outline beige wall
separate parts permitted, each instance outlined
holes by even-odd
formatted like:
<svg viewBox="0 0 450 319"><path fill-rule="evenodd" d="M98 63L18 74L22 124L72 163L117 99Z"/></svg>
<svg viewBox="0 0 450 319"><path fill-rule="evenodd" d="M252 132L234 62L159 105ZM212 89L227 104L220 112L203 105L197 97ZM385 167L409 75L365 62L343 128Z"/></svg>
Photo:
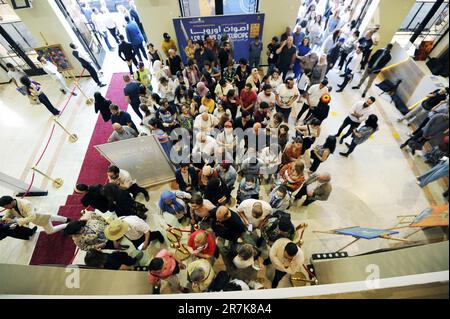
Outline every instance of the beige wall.
<svg viewBox="0 0 450 319"><path fill-rule="evenodd" d="M449 33L447 32L445 36L441 41L433 50L430 55L430 58L436 58L440 56L447 48L448 50L449 42Z"/></svg>
<svg viewBox="0 0 450 319"><path fill-rule="evenodd" d="M280 36L285 30L286 26L293 26L296 21L298 12L302 1L298 0L260 0L259 9L260 13L265 13L265 19L263 33L263 43L265 48L269 44L273 36ZM264 48L264 53L262 56L262 64L267 64L267 55L265 54L266 50Z"/></svg>
<svg viewBox="0 0 450 319"><path fill-rule="evenodd" d="M33 1L33 8L15 10L16 13L36 39L40 46L45 46L45 42L40 33L42 32L49 45L54 44L61 44L71 64L75 69L75 73L79 74L82 69L78 61L72 56L70 46L71 38L62 23L58 18L49 3L49 0L40 0L38 1ZM11 0L7 1L11 6Z"/></svg>
<svg viewBox="0 0 450 319"><path fill-rule="evenodd" d="M162 34L166 32L170 34L172 38L176 41L176 37L172 19L177 18L181 16L178 0L135 0L135 3L139 12L144 28L148 38L149 42L154 44L156 49L164 56L161 49L161 44L163 40Z"/></svg>
<svg viewBox="0 0 450 319"><path fill-rule="evenodd" d="M380 0L378 6L370 20L367 27L369 28L376 24L381 24L380 33L380 41L378 45L375 49L377 49L381 47L385 47L388 43L390 43L394 35L399 29L404 19L411 9L416 1L414 0Z"/></svg>

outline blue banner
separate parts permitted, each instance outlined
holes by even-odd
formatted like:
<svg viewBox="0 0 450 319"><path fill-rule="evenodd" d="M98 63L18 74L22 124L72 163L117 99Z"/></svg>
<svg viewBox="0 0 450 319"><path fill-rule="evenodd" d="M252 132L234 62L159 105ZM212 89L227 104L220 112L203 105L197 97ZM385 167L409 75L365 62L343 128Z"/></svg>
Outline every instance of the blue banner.
<svg viewBox="0 0 450 319"><path fill-rule="evenodd" d="M257 35L262 40L264 19L264 14L244 14L240 15L228 15L201 17L197 17L177 18L173 19L175 30L182 59L186 62L186 57L184 49L187 45L187 41L191 39L194 41L203 40L205 35L209 34L213 39L219 41L223 34L227 34L232 42L234 49L234 58L236 61L242 58L248 59L250 42L251 43Z"/></svg>

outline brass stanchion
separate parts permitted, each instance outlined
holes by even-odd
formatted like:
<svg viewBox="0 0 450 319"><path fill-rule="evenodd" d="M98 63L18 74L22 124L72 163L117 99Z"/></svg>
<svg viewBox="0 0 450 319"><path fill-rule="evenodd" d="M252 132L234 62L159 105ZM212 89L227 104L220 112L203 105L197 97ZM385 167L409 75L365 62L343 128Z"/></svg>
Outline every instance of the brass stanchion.
<svg viewBox="0 0 450 319"><path fill-rule="evenodd" d="M94 103L94 99L93 98L89 98L84 92L81 88L79 84L78 85L78 81L75 76L71 71L66 71L73 80L75 86L81 93L86 99L86 104L89 105L93 104Z"/></svg>
<svg viewBox="0 0 450 319"><path fill-rule="evenodd" d="M54 179L49 176L41 171L35 167L32 167L31 169L36 172L40 174L46 178L52 181L53 187L58 188L59 188L63 185L63 181L64 182L62 178L56 178Z"/></svg>
<svg viewBox="0 0 450 319"><path fill-rule="evenodd" d="M54 122L64 130L69 136L69 138L68 138L71 143L75 143L78 139L77 135L75 134L70 133L57 119L58 118L54 118Z"/></svg>

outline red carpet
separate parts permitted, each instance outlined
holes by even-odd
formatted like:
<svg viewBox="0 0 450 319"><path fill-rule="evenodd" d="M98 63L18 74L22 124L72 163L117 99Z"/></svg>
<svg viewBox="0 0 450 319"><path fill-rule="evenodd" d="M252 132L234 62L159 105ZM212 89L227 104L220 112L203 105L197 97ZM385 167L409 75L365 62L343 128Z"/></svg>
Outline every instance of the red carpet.
<svg viewBox="0 0 450 319"><path fill-rule="evenodd" d="M106 171L109 163L94 147L95 145L104 144L112 132L111 122L105 123L100 115L99 115L81 168L77 183L94 184L103 184L106 180ZM76 248L71 238L64 236L62 232L50 235L40 232L39 237L29 265L39 265L52 264L67 265L72 261ZM123 93L123 84L122 73L115 73L112 77L106 96L110 100L126 111L127 107ZM60 207L58 214L75 220L80 219L80 211L84 208L80 203L80 196L76 194L68 196L65 206Z"/></svg>

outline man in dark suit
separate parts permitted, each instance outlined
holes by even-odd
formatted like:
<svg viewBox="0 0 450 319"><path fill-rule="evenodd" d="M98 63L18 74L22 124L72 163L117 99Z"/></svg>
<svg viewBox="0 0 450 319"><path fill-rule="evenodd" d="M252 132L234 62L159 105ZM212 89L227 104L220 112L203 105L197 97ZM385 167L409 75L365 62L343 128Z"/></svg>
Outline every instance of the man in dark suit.
<svg viewBox="0 0 450 319"><path fill-rule="evenodd" d="M75 58L79 61L83 68L87 70L93 79L97 84L100 88L107 85L100 82L97 72L93 66L92 65L88 57L83 54L79 52L77 46L73 43L71 43L70 46L73 50L72 53Z"/></svg>
<svg viewBox="0 0 450 319"><path fill-rule="evenodd" d="M370 88L372 84L377 76L381 71L389 62L392 58L391 53L393 46L390 42L386 47L387 48L377 50L371 57L369 61L368 67L362 76L360 81L357 86L352 87L352 89L359 89L363 85L367 78L369 78L368 83L362 95L363 99L365 97L367 92Z"/></svg>

